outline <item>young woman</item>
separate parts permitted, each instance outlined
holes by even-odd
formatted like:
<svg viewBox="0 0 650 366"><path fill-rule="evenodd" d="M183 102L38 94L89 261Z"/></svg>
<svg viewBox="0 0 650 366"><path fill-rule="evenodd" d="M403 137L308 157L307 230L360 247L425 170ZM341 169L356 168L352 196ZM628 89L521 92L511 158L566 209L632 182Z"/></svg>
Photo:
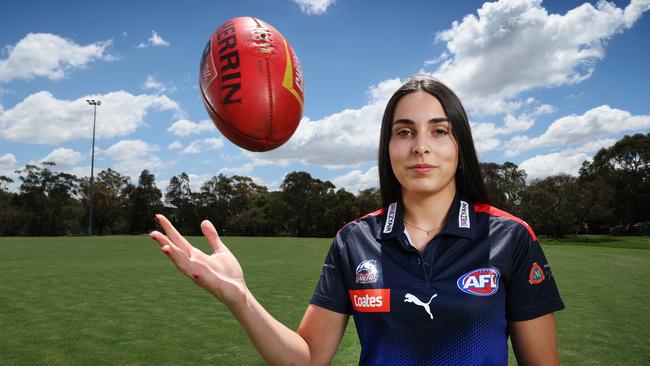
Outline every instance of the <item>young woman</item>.
<svg viewBox="0 0 650 366"><path fill-rule="evenodd" d="M564 307L547 261L531 228L522 220L488 205L467 117L458 97L442 83L429 77L418 76L405 83L388 102L382 122L379 152L379 169L383 209L352 222L338 232L326 258L321 277L296 333L277 321L259 304L247 288L241 267L220 239L213 225L208 220L201 223L202 231L214 250L208 256L185 240L164 216L156 216L166 235L154 230L151 235L180 270L226 305L242 326L263 358L270 364L295 365L325 365L332 360L345 329L349 315L353 316L361 344L360 365L507 365L507 340L510 335L518 363L529 365L559 365L554 312Z"/></svg>

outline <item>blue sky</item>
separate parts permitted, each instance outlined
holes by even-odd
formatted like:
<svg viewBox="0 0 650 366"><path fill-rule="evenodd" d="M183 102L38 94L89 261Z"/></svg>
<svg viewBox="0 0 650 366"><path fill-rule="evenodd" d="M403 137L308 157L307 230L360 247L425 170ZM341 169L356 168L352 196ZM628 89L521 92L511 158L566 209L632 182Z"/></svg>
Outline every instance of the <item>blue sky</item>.
<svg viewBox="0 0 650 366"><path fill-rule="evenodd" d="M187 172L194 188L217 173L246 175L275 190L289 171L303 170L352 191L377 185L376 156L380 118L387 99L406 78L420 72L433 74L456 90L468 111L481 161L499 162L512 161L525 169L531 179L561 173L576 174L582 162L627 134L650 131L650 41L650 0L605 2L509 0L495 2L457 1L261 0L244 0L228 2L190 1L126 1L94 2L8 1L0 3L0 174L16 178L15 169L42 161L55 161L59 170L89 177L93 110L84 100L94 98L103 101L97 112L96 172L109 167L136 179L142 169L148 169L156 175L158 186L164 189L171 176ZM303 120L293 137L284 146L267 153L249 153L228 142L210 122L201 101L198 86L198 69L202 49L212 32L225 21L236 16L255 16L273 25L291 43L303 67L306 92Z"/></svg>

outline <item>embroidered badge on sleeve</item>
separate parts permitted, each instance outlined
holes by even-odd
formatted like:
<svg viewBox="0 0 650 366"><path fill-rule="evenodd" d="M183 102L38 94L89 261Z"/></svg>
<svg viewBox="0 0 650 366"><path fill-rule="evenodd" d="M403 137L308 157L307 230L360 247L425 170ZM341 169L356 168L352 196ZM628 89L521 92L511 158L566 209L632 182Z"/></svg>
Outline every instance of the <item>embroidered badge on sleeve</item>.
<svg viewBox="0 0 650 366"><path fill-rule="evenodd" d="M529 283L532 284L538 284L544 281L545 277L544 273L542 269L539 265L538 263L534 262L531 267L529 275Z"/></svg>

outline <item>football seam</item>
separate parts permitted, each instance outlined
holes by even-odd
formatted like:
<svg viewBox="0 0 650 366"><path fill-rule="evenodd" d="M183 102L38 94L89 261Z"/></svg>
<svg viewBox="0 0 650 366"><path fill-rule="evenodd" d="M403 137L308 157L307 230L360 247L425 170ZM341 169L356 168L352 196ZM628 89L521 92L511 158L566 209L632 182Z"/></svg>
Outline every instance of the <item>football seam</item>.
<svg viewBox="0 0 650 366"><path fill-rule="evenodd" d="M263 141L275 141L269 138L272 136L273 128L273 111L274 113L273 87L271 73L271 64L269 58L270 57L262 56L263 58L264 65L266 69L266 76L267 82L266 87L266 91L269 103L269 106L267 114L268 128L267 133L265 138L261 139ZM261 25L259 20L255 17L251 17L259 27L266 28ZM273 42L275 45L275 38Z"/></svg>
<svg viewBox="0 0 650 366"><path fill-rule="evenodd" d="M271 65L268 59L265 57L265 61L267 72L267 91L269 98L269 105L268 116L267 120L269 121L268 126L267 139L272 136L274 122L273 120L274 108L273 87L271 75Z"/></svg>

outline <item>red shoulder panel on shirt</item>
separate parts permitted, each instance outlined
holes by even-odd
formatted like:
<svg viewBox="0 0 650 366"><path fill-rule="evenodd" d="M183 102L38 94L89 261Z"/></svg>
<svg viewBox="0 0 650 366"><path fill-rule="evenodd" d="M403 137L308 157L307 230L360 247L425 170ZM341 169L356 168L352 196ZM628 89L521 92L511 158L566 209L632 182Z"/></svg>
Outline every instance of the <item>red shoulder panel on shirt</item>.
<svg viewBox="0 0 650 366"><path fill-rule="evenodd" d="M345 228L347 226L353 223L366 218L369 217L374 216L381 215L385 213L385 208L384 210L383 208L378 210L367 214L363 216L351 221L347 223L339 229L339 232Z"/></svg>
<svg viewBox="0 0 650 366"><path fill-rule="evenodd" d="M488 213L492 215L505 218L516 221L524 226L528 230L532 237L534 241L537 241L537 237L532 229L525 221L506 212L490 205L483 203L475 203L474 208L475 212L483 212Z"/></svg>

